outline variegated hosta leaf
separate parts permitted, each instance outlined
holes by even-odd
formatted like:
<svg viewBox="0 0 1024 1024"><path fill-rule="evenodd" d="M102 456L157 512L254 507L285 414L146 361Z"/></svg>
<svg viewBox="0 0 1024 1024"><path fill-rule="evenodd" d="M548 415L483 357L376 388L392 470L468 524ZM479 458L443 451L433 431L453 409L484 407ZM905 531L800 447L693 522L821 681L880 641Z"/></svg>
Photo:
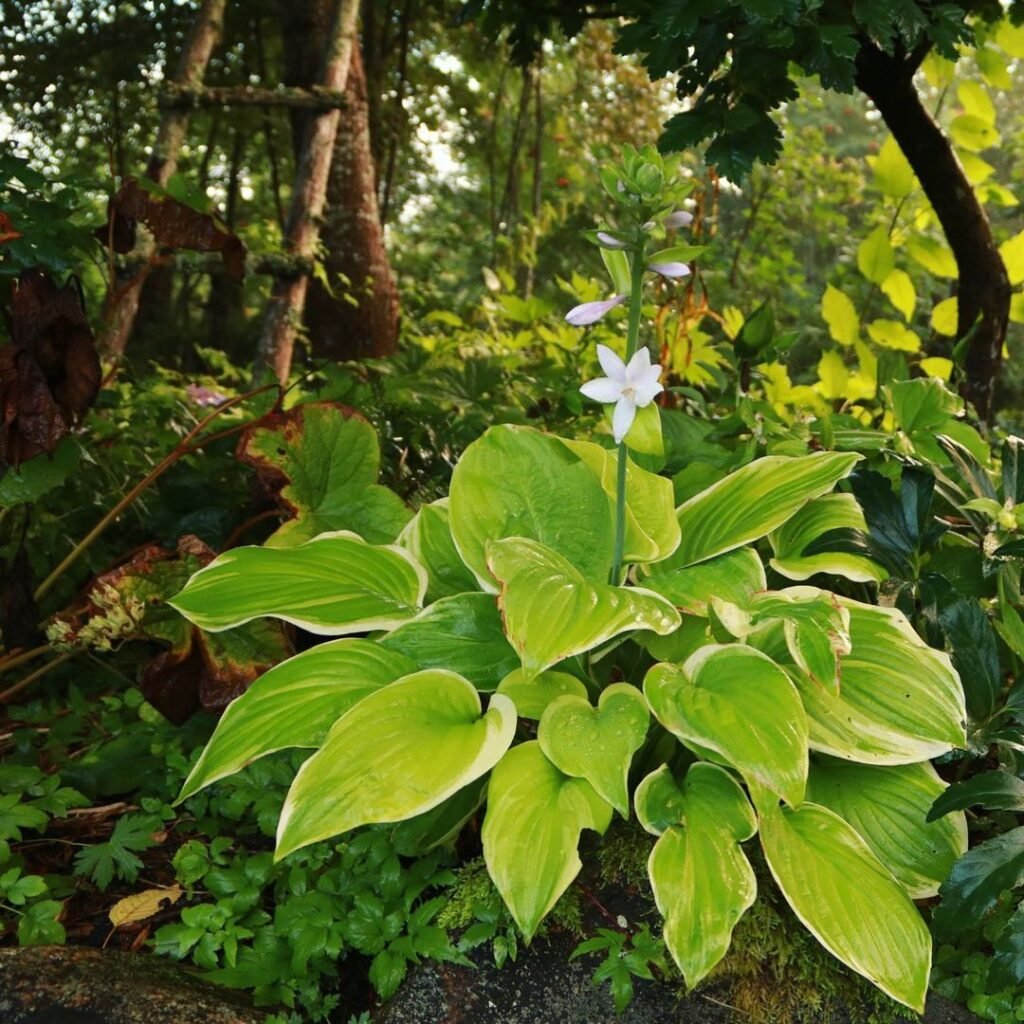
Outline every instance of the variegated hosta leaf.
<svg viewBox="0 0 1024 1024"><path fill-rule="evenodd" d="M382 645L405 655L413 660L418 668L446 668L468 678L479 690L494 690L503 677L519 666L519 658L505 637L495 595L480 593L464 593L440 599L380 639Z"/></svg>
<svg viewBox="0 0 1024 1024"><path fill-rule="evenodd" d="M565 775L546 758L536 740L517 745L504 756L491 775L486 816L482 828L483 853L488 870L505 903L529 943L539 925L577 875L582 865L577 850L581 831L586 828L603 833L611 822L612 808L586 780Z"/></svg>
<svg viewBox="0 0 1024 1024"><path fill-rule="evenodd" d="M624 555L624 562L654 562L672 555L680 540L679 525L675 515L673 486L670 479L644 470L628 458L626 488L626 525ZM595 473L613 503L617 492L618 451L609 450L591 442L563 439L563 443ZM657 408L653 411L657 420Z"/></svg>
<svg viewBox="0 0 1024 1024"><path fill-rule="evenodd" d="M371 693L416 670L417 665L403 655L362 639L342 639L318 645L271 668L229 705L183 787L178 800L182 800L215 781L239 771L249 763L272 752L291 747L318 747L334 723L349 709Z"/></svg>
<svg viewBox="0 0 1024 1024"><path fill-rule="evenodd" d="M796 809L780 807L771 795L762 791L754 794L759 814L761 840L769 868L796 915L829 952L891 996L917 1012L923 1013L931 962L931 935L909 897L856 831L833 811L809 802Z"/></svg>
<svg viewBox="0 0 1024 1024"><path fill-rule="evenodd" d="M279 821L276 858L365 824L401 821L426 812L490 770L507 751L513 739L517 721L513 703L502 695L492 695L486 713L482 715L479 695L471 683L455 673L434 669L411 674L364 698L335 724L320 750L303 764L290 789Z"/></svg>
<svg viewBox="0 0 1024 1024"><path fill-rule="evenodd" d="M508 674L499 684L497 692L508 696L513 702L520 717L539 721L547 707L557 698L568 695L587 698L587 689L585 684L575 677L567 673L556 671L548 671L529 677L520 667Z"/></svg>
<svg viewBox="0 0 1024 1024"><path fill-rule="evenodd" d="M653 666L644 682L644 691L653 712L661 724L699 754L709 750L720 756L749 780L758 781L794 806L802 803L808 768L807 723L800 699L787 674L767 656L750 647L738 645L709 645L692 656L683 667L665 663Z"/></svg>
<svg viewBox="0 0 1024 1024"><path fill-rule="evenodd" d="M963 812L952 813L936 821L926 822L928 812L935 800L947 787L928 762L896 766L862 765L821 757L813 760L808 781L808 799L832 810L855 828L876 855L906 890L912 899L925 899L936 895L955 863L967 850L967 827Z"/></svg>
<svg viewBox="0 0 1024 1024"><path fill-rule="evenodd" d="M227 551L193 575L181 592L169 603L201 629L217 632L263 616L281 618L317 634L341 635L393 628L418 613L427 584L426 573L407 552L397 546L371 546L355 534L343 532L325 534L298 546L281 548L241 547Z"/></svg>
<svg viewBox="0 0 1024 1024"><path fill-rule="evenodd" d="M397 543L406 549L427 572L428 582L426 601L431 603L445 597L476 590L479 586L473 574L462 560L455 546L449 523L449 498L443 498L421 507L399 536Z"/></svg>
<svg viewBox="0 0 1024 1024"><path fill-rule="evenodd" d="M567 775L587 779L596 791L625 817L629 815L628 774L633 754L644 744L650 717L646 701L638 688L626 683L617 683L608 687L601 693L597 708L592 707L588 699L570 695L558 698L548 707L540 721L537 737L543 752L553 764Z"/></svg>
<svg viewBox="0 0 1024 1024"><path fill-rule="evenodd" d="M487 543L514 536L537 540L566 558L588 581L607 581L613 560L614 522L610 501L594 472L558 438L526 427L501 425L492 427L465 450L454 471L450 491L449 521L455 544L463 560L486 589L494 592L498 585L487 565Z"/></svg>
<svg viewBox="0 0 1024 1024"><path fill-rule="evenodd" d="M741 468L684 503L677 511L682 541L671 557L652 570L660 573L698 563L743 546L776 530L809 501L826 493L840 480L847 476L861 457L854 453L821 452L799 457L771 456L759 459Z"/></svg>
<svg viewBox="0 0 1024 1024"><path fill-rule="evenodd" d="M655 829L662 833L649 858L648 870L658 908L665 920L664 937L669 950L691 988L697 985L727 953L734 927L756 898L756 877L739 844L756 833L756 818L744 792L726 770L703 762L691 765L680 788L664 766L640 784L635 798L639 818L650 826L655 820L665 827Z"/></svg>
<svg viewBox="0 0 1024 1024"><path fill-rule="evenodd" d="M840 656L850 654L849 613L831 593L808 587L798 587L776 592L765 592L755 595L742 607L717 600L713 604L720 622L736 637L745 638L766 624L781 620L789 654L793 661L810 679L834 693L838 692L840 684Z"/></svg>
<svg viewBox="0 0 1024 1024"><path fill-rule="evenodd" d="M841 659L841 686L838 694L831 693L794 667L791 672L801 696L810 724L811 749L856 762L895 765L929 760L965 743L966 712L962 687L947 655L925 645L901 612L839 598L850 614L851 653Z"/></svg>
<svg viewBox="0 0 1024 1024"><path fill-rule="evenodd" d="M680 624L680 615L668 601L644 589L589 582L568 560L541 543L520 537L492 542L488 547L488 560L492 576L502 584L499 599L508 638L520 656L526 675L536 674L567 658L590 650L624 632L646 629L664 636Z"/></svg>
<svg viewBox="0 0 1024 1024"><path fill-rule="evenodd" d="M714 599L743 606L757 593L766 589L767 585L761 560L752 548L741 548L702 563L678 569L666 569L660 566L654 567L649 574L642 577L642 586L667 598L682 612L691 615L707 617L709 603Z"/></svg>
<svg viewBox="0 0 1024 1024"><path fill-rule="evenodd" d="M836 493L824 495L809 502L778 529L768 536L775 556L770 563L777 572L791 579L804 580L818 573L829 573L860 582L876 582L887 578L886 569L864 556L850 553L832 552L809 555L802 554L812 543L831 530L840 529L866 530L866 523L860 507L852 494Z"/></svg>

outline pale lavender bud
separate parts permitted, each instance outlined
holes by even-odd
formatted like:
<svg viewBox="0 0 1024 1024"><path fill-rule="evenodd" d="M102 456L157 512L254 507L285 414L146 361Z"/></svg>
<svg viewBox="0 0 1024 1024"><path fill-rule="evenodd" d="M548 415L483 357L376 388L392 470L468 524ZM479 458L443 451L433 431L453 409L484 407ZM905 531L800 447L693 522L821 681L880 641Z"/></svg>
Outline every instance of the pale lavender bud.
<svg viewBox="0 0 1024 1024"><path fill-rule="evenodd" d="M685 263L679 262L666 262L664 263L652 263L648 265L647 269L657 273L667 278L681 278L690 274L690 269Z"/></svg>
<svg viewBox="0 0 1024 1024"><path fill-rule="evenodd" d="M679 210L667 215L663 221L663 226L667 229L677 229L688 226L693 222L693 215L687 211L683 210Z"/></svg>
<svg viewBox="0 0 1024 1024"><path fill-rule="evenodd" d="M629 244L604 231L598 231L596 236L602 247L617 250L624 250L629 248Z"/></svg>
<svg viewBox="0 0 1024 1024"><path fill-rule="evenodd" d="M583 303L575 307L566 314L565 318L566 322L573 326L587 326L596 322L603 318L606 313L625 302L627 297L624 293L606 300Z"/></svg>

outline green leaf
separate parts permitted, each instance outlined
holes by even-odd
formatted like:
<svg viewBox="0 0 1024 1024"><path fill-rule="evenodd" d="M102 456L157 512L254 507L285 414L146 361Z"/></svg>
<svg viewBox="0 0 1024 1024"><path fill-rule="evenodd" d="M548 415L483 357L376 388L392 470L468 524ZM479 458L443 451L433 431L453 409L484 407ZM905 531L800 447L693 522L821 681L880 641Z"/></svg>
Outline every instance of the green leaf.
<svg viewBox="0 0 1024 1024"><path fill-rule="evenodd" d="M9 508L17 505L34 502L50 491L61 485L79 467L81 450L77 442L71 437L64 437L51 455L39 454L17 467L6 467L0 471L0 509Z"/></svg>
<svg viewBox="0 0 1024 1024"><path fill-rule="evenodd" d="M888 231L884 226L878 226L858 245L857 260L859 271L872 283L881 285L894 269L895 255L889 238Z"/></svg>
<svg viewBox="0 0 1024 1024"><path fill-rule="evenodd" d="M986 90L979 83L968 80L957 85L957 96L966 113L992 125L996 123L996 112L994 103Z"/></svg>
<svg viewBox="0 0 1024 1024"><path fill-rule="evenodd" d="M419 857L440 846L453 844L465 824L483 804L486 796L487 779L481 778L463 788L432 809L397 824L391 834L391 842L396 853L402 856Z"/></svg>
<svg viewBox="0 0 1024 1024"><path fill-rule="evenodd" d="M931 961L931 936L911 900L854 829L833 812L810 802L794 810L780 807L766 795L764 800L758 799L761 841L771 873L798 917L830 953L894 998L917 1012L923 1013Z"/></svg>
<svg viewBox="0 0 1024 1024"><path fill-rule="evenodd" d="M894 269L881 284L882 291L908 322L912 319L916 304L916 292L911 278L904 270Z"/></svg>
<svg viewBox="0 0 1024 1024"><path fill-rule="evenodd" d="M313 402L265 418L246 432L239 447L239 458L256 467L262 481L278 493L278 500L293 515L265 543L271 547L295 546L325 532L352 531L371 543L380 544L392 542L412 516L398 495L377 483L380 466L379 446L375 429L352 409L333 402Z"/></svg>
<svg viewBox="0 0 1024 1024"><path fill-rule="evenodd" d="M499 600L508 639L519 654L526 675L534 675L569 657L589 651L624 632L645 629L664 636L680 625L681 619L673 606L660 596L640 588L611 586L605 583L591 583L560 554L533 540L511 538L490 543L487 556L492 575L502 583Z"/></svg>
<svg viewBox="0 0 1024 1024"><path fill-rule="evenodd" d="M906 248L911 257L926 270L938 277L953 279L958 278L959 273L956 261L950 249L937 239L922 236L909 239L906 244Z"/></svg>
<svg viewBox="0 0 1024 1024"><path fill-rule="evenodd" d="M842 552L825 552L805 556L804 551L815 541L830 531L839 529L863 531L867 529L862 510L852 494L832 493L810 501L780 528L768 536L775 556L770 561L771 568L793 580L805 580L818 573L829 573L859 582L877 582L887 577L886 569L864 556Z"/></svg>
<svg viewBox="0 0 1024 1024"><path fill-rule="evenodd" d="M575 677L567 673L555 671L545 671L531 677L520 668L516 668L498 684L497 692L507 696L515 703L517 714L521 717L539 721L547 707L555 700L563 696L569 695L587 698L587 689L585 684Z"/></svg>
<svg viewBox="0 0 1024 1024"><path fill-rule="evenodd" d="M921 340L915 332L899 321L881 318L873 321L867 325L867 331L872 341L879 345L892 350L907 352L918 352L921 347Z"/></svg>
<svg viewBox="0 0 1024 1024"><path fill-rule="evenodd" d="M831 490L835 483L847 476L861 457L854 453L821 452L799 457L769 456L750 463L685 502L677 511L682 540L672 557L652 568L652 573L660 574L704 561L754 541L777 529L809 501Z"/></svg>
<svg viewBox="0 0 1024 1024"><path fill-rule="evenodd" d="M195 574L170 604L195 625L210 631L223 630L265 615L281 618L317 634L336 635L392 628L413 617L419 610L427 584L426 572L403 549L393 546L371 546L353 533L325 534L292 548L241 547L229 550Z"/></svg>
<svg viewBox="0 0 1024 1024"><path fill-rule="evenodd" d="M675 515L672 480L641 469L630 458L627 462L626 497L626 525L624 562L652 562L668 557L679 543L679 527ZM562 439L563 443L588 466L600 480L607 495L613 502L617 492L617 476L618 454L591 442Z"/></svg>
<svg viewBox="0 0 1024 1024"><path fill-rule="evenodd" d="M912 380L893 382L884 389L888 404L892 409L897 427L908 434L923 432L934 432L947 428L951 418L960 415L963 410L963 402L957 395L950 391L942 381L934 378L919 378Z"/></svg>
<svg viewBox="0 0 1024 1024"><path fill-rule="evenodd" d="M1024 885L1024 827L1018 827L986 841L975 847L959 860L940 890L941 903L934 913L932 920L937 935L948 937L957 935L967 923L979 922L994 905L1002 893Z"/></svg>
<svg viewBox="0 0 1024 1024"><path fill-rule="evenodd" d="M708 246L684 244L680 244L656 252L646 257L646 264L679 262L688 263L700 256L706 250Z"/></svg>
<svg viewBox="0 0 1024 1024"><path fill-rule="evenodd" d="M852 345L859 339L860 331L859 319L852 301L847 294L831 285L827 285L821 304L822 315L829 329L829 333L834 340L844 345Z"/></svg>
<svg viewBox="0 0 1024 1024"><path fill-rule="evenodd" d="M616 294L629 295L631 288L631 277L629 259L625 251L608 249L603 247L600 250L602 260L611 279Z"/></svg>
<svg viewBox="0 0 1024 1024"><path fill-rule="evenodd" d="M701 563L683 568L666 570L657 567L641 580L644 588L659 594L671 601L681 612L707 618L710 601L714 598L743 606L757 592L765 589L767 585L763 566L756 552L751 548L743 547Z"/></svg>
<svg viewBox="0 0 1024 1024"><path fill-rule="evenodd" d="M1024 781L1004 770L993 770L978 774L969 779L951 785L938 795L928 815L928 820L932 821L952 812L978 805L988 810L1004 810L1024 812Z"/></svg>
<svg viewBox="0 0 1024 1024"><path fill-rule="evenodd" d="M1015 286L1024 282L1024 229L1016 235L1001 244L999 248L999 252L1007 269L1011 285Z"/></svg>
<svg viewBox="0 0 1024 1024"><path fill-rule="evenodd" d="M964 723L966 719L963 691L948 656L925 645L900 611L838 598L850 613L851 654L841 660L841 685L838 695L832 694L794 668L791 672L809 719L811 748L843 759L872 764L905 764L937 757L966 742ZM785 645L781 635L770 652L778 658L777 648Z"/></svg>
<svg viewBox="0 0 1024 1024"><path fill-rule="evenodd" d="M334 724L346 711L371 693L418 669L415 661L364 639L342 639L321 644L273 667L253 683L248 690L229 705L177 797L179 803L210 783L239 771L248 764L272 752L291 747L318 747Z"/></svg>
<svg viewBox="0 0 1024 1024"><path fill-rule="evenodd" d="M570 695L558 698L547 707L540 721L537 738L543 753L560 770L569 776L586 779L600 795L625 817L629 815L628 774L633 755L644 743L650 718L646 701L638 689L627 682L609 685L601 694L597 708L592 707L587 698Z"/></svg>
<svg viewBox="0 0 1024 1024"><path fill-rule="evenodd" d="M480 698L470 682L452 672L433 669L411 674L365 697L335 724L320 750L302 765L288 793L280 819L275 859L280 859L295 850L365 824L401 821L430 810L491 769L508 749L516 728L515 708L507 697L492 695L487 712L481 716Z"/></svg>
<svg viewBox="0 0 1024 1024"><path fill-rule="evenodd" d="M958 301L955 295L938 303L931 312L930 322L932 329L938 334L948 337L955 337L958 329Z"/></svg>
<svg viewBox="0 0 1024 1024"><path fill-rule="evenodd" d="M480 690L494 690L505 676L519 666L519 658L506 639L496 599L492 594L467 593L444 598L427 607L415 617L380 639L380 644L409 658L420 668L447 668L467 678Z"/></svg>
<svg viewBox="0 0 1024 1024"><path fill-rule="evenodd" d="M590 581L607 581L611 568L614 542L614 524L610 500L592 470L558 439L528 428L504 425L493 427L466 449L453 474L450 493L450 525L458 552L483 586L493 591L497 584L487 565L487 543L513 536L538 540L563 556Z"/></svg>
<svg viewBox="0 0 1024 1024"><path fill-rule="evenodd" d="M697 651L682 667L664 663L653 666L644 680L644 691L654 715L662 725L699 754L710 749L749 780L758 781L795 806L802 803L808 768L807 723L800 699L787 674L767 656L750 647L738 645L710 645Z"/></svg>
<svg viewBox="0 0 1024 1024"><path fill-rule="evenodd" d="M895 139L892 135L888 135L873 160L869 158L872 165L875 186L886 196L898 200L905 198L916 188L917 182L914 172Z"/></svg>
<svg viewBox="0 0 1024 1024"><path fill-rule="evenodd" d="M948 133L956 146L973 153L977 153L996 145L1000 144L1001 138L995 126L984 118L973 114L963 114L954 118L948 126Z"/></svg>
<svg viewBox="0 0 1024 1024"><path fill-rule="evenodd" d="M400 535L397 543L409 551L418 563L427 571L428 583L425 599L429 604L441 598L476 590L478 585L474 576L462 560L455 546L449 523L449 499L445 498L421 507Z"/></svg>
<svg viewBox="0 0 1024 1024"><path fill-rule="evenodd" d="M19 946L48 945L60 945L66 941L65 929L58 919L63 909L63 904L55 900L42 900L34 903L27 908L19 920L17 933Z"/></svg>
<svg viewBox="0 0 1024 1024"><path fill-rule="evenodd" d="M808 784L807 799L835 812L854 828L912 899L925 899L935 895L956 861L967 850L967 826L962 813L937 822L927 822L929 807L947 787L929 763L894 766L869 766L821 758L812 763Z"/></svg>
<svg viewBox="0 0 1024 1024"><path fill-rule="evenodd" d="M537 741L526 742L510 750L494 769L489 786L487 811L482 828L483 852L488 871L513 917L529 943L539 925L571 883L582 867L577 848L581 831L586 827L602 834L611 822L612 808L586 780L565 776L545 757Z"/></svg>
<svg viewBox="0 0 1024 1024"><path fill-rule="evenodd" d="M648 871L658 908L665 920L664 939L689 988L695 987L727 953L734 927L756 898L756 877L739 844L756 832L756 821L744 792L724 769L700 762L689 768L681 790L682 809L685 815L685 827L670 825L656 843L648 862Z"/></svg>

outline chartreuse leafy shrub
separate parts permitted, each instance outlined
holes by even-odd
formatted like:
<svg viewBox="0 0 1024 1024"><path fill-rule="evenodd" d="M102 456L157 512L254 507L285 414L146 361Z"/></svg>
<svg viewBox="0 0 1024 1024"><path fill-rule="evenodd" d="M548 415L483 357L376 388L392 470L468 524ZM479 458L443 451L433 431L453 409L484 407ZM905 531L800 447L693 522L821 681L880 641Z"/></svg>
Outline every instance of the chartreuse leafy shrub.
<svg viewBox="0 0 1024 1024"><path fill-rule="evenodd" d="M934 895L967 843L962 813L927 824L927 811L945 787L927 762L964 744L964 691L947 655L925 645L902 613L805 585L768 590L765 555L779 574L799 582L822 570L864 581L886 575L868 553L804 557L817 538L860 522L855 498L834 490L862 460L855 452L815 451L753 459L676 506L672 482L639 464L661 441L658 417L645 412L660 385L637 341L645 270L676 278L685 253L650 253L677 201L660 156L645 150L603 175L619 216L594 237L626 263L629 291L573 310L571 322L586 323L628 300L627 360L601 353L607 377L583 388L586 395L616 406L611 425L618 450L515 425L494 426L468 447L454 470L449 497L422 507L394 538L366 540L381 525L371 508L348 505L343 524L310 539L278 532L269 546L231 549L194 575L172 604L199 628L216 632L267 615L333 638L272 668L230 705L182 789L181 800L273 751L291 747L312 750L291 784L278 824L276 859L371 823L404 822L425 850L450 838L483 807L482 850L488 872L527 942L581 869L580 835L633 815L658 838L647 864L669 951L692 987L724 957L736 925L758 897L746 844L757 837L772 876L797 916L826 949L900 1003L923 1010L931 960L931 937L912 900ZM348 418L335 443L369 427Z"/></svg>

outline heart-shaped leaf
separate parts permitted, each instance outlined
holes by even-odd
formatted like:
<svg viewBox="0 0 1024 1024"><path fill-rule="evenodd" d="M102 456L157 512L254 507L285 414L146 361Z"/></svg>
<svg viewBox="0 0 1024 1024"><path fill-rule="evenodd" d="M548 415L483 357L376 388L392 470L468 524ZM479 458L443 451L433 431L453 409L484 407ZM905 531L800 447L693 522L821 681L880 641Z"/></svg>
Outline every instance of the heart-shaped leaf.
<svg viewBox="0 0 1024 1024"><path fill-rule="evenodd" d="M519 654L526 675L534 675L571 656L586 652L622 633L643 628L665 636L682 622L674 607L663 598L646 590L589 582L565 557L537 542L517 537L490 543L487 554L491 571L501 584L500 602L507 636Z"/></svg>
<svg viewBox="0 0 1024 1024"><path fill-rule="evenodd" d="M449 523L449 498L444 498L421 507L399 536L398 543L412 554L416 561L425 568L428 578L426 601L431 604L441 598L479 589L473 574L462 560L455 546Z"/></svg>
<svg viewBox="0 0 1024 1024"><path fill-rule="evenodd" d="M601 693L597 708L592 707L586 698L574 696L560 697L549 706L541 719L537 735L542 751L554 765L567 775L587 779L598 793L625 817L629 814L628 773L633 754L644 744L650 717L646 701L640 691L630 684L618 683L608 687Z"/></svg>
<svg viewBox="0 0 1024 1024"><path fill-rule="evenodd" d="M581 832L585 827L603 833L611 822L612 808L586 780L566 776L545 757L536 740L516 746L505 755L493 771L489 786L487 811L482 829L484 858L491 877L527 941L532 938L538 926L572 882L582 866L577 849Z"/></svg>
<svg viewBox="0 0 1024 1024"><path fill-rule="evenodd" d="M250 686L248 690L229 705L181 790L179 802L211 783L240 770L249 763L272 752L290 747L317 747L337 720L350 708L371 693L416 670L416 664L398 652L389 651L375 643L360 639L343 639L321 644L273 667Z"/></svg>
<svg viewBox="0 0 1024 1024"><path fill-rule="evenodd" d="M644 690L652 711L662 725L699 753L710 749L739 771L748 781L756 780L796 807L802 802L808 769L807 720L798 694L786 673L768 657L755 649L739 645L709 645L692 656L683 667L665 663L654 666L645 677Z"/></svg>
<svg viewBox="0 0 1024 1024"><path fill-rule="evenodd" d="M210 631L224 630L262 616L281 618L317 634L340 635L393 628L418 613L427 583L425 572L406 551L394 546L372 546L353 533L323 534L302 545L287 548L241 547L227 551L194 575L170 604L195 625Z"/></svg>
<svg viewBox="0 0 1024 1024"><path fill-rule="evenodd" d="M514 706L505 696L492 695L487 712L481 716L480 698L472 684L455 673L433 669L411 674L364 698L335 724L320 750L304 763L291 786L279 821L276 856L278 860L294 850L365 824L401 821L428 811L491 769L510 748L517 722Z"/></svg>
<svg viewBox="0 0 1024 1024"><path fill-rule="evenodd" d="M513 702L520 717L539 721L550 704L558 698L569 695L587 699L587 689L584 683L570 674L556 671L546 671L531 677L526 675L521 668L517 668L502 680L497 688L497 692L508 696Z"/></svg>

